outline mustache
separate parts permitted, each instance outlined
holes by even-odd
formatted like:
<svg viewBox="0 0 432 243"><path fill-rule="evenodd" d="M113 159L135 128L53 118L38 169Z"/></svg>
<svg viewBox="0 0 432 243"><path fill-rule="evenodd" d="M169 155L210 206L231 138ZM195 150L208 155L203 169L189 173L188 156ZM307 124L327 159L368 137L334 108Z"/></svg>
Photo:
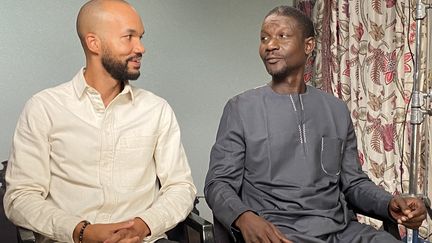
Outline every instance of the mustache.
<svg viewBox="0 0 432 243"><path fill-rule="evenodd" d="M126 59L126 62L132 61L134 59L143 57L142 56L142 55L140 52L139 54L132 56Z"/></svg>
<svg viewBox="0 0 432 243"><path fill-rule="evenodd" d="M285 57L282 55L280 55L276 53L269 53L265 55L264 54L264 59L282 59Z"/></svg>

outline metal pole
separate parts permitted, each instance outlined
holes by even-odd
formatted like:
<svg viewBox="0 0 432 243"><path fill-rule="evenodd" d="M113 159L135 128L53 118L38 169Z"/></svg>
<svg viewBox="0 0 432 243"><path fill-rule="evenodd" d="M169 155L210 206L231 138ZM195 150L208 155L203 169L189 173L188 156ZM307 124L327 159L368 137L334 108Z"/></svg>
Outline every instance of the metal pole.
<svg viewBox="0 0 432 243"><path fill-rule="evenodd" d="M409 194L412 196L417 196L417 192L418 172L418 162L419 148L418 144L419 132L419 126L423 120L423 113L421 110L422 100L423 98L420 93L419 77L420 75L419 70L421 41L421 21L425 16L425 7L423 3L419 0L416 5L416 40L414 73L413 86L412 100L411 107L411 124L412 128L411 141L411 150L409 182Z"/></svg>
<svg viewBox="0 0 432 243"><path fill-rule="evenodd" d="M411 124L412 128L411 141L411 145L409 183L409 192L410 196L417 196L418 182L418 177L419 151L420 125L423 121L423 113L421 109L423 97L420 91L420 87L419 80L420 75L419 70L421 41L421 21L424 17L425 19L426 11L424 4L419 0L418 0L416 6L416 44L414 72L413 87L412 99L411 108ZM416 243L419 241L418 236L418 230L412 230L412 238L407 236L407 243Z"/></svg>

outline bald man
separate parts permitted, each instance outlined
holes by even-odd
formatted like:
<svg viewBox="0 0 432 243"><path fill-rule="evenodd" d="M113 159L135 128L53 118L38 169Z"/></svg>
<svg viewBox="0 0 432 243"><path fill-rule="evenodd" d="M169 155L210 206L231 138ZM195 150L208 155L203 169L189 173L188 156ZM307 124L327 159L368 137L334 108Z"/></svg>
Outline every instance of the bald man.
<svg viewBox="0 0 432 243"><path fill-rule="evenodd" d="M196 191L180 137L180 131L173 111L165 100L149 92L130 85L129 80L136 80L140 74L141 57L145 50L141 42L145 30L137 11L125 1L115 0L93 0L82 6L77 19L77 31L85 53L86 64L71 81L38 93L28 101L19 119L14 136L6 177L7 189L4 199L5 211L9 219L15 224L36 231L38 242L112 243L117 242L166 242L164 233L183 220L192 209Z"/></svg>

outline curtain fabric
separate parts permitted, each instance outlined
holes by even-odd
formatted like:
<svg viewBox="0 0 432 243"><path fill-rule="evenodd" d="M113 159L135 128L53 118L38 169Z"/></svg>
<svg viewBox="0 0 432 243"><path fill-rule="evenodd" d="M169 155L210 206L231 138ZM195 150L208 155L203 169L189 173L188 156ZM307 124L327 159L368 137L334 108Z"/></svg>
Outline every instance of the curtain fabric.
<svg viewBox="0 0 432 243"><path fill-rule="evenodd" d="M415 1L378 0L365 1L361 0L319 0L315 1L305 0L296 1L297 7L311 17L315 25L317 44L315 51L307 63L305 81L321 89L333 94L346 102L350 110L358 141L358 157L363 169L374 182L393 194L407 193L409 181L410 141L411 129L410 120L410 98L413 85L416 24L412 14L415 6ZM420 82L423 88L426 66L426 55L422 55L420 63ZM360 220L376 227L380 226L379 221L361 217ZM425 179L423 169L418 182L421 193ZM423 40L421 50L426 50L427 44L426 35L422 35ZM426 154L423 154L420 168L424 169ZM422 136L424 144L426 139ZM421 151L426 153L426 148ZM422 129L421 133L426 134Z"/></svg>

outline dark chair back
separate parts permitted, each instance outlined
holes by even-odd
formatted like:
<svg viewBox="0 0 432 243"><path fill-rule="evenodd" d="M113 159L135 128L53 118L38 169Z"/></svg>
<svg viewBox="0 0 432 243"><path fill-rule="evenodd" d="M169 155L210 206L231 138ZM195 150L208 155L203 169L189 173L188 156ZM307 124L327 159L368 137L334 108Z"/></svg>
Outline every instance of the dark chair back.
<svg viewBox="0 0 432 243"><path fill-rule="evenodd" d="M234 238L229 231L229 230L224 227L218 220L214 215L213 218L213 223L214 231L215 243L229 243L242 242L239 240Z"/></svg>
<svg viewBox="0 0 432 243"><path fill-rule="evenodd" d="M167 232L166 233L168 237L168 239L182 243L189 243L189 239L188 235L190 234L187 226L184 222L180 222L177 226ZM199 215L199 211L196 209L196 205L199 203L198 199L195 199L194 206L192 212L198 215Z"/></svg>
<svg viewBox="0 0 432 243"><path fill-rule="evenodd" d="M6 186L5 179L5 174L7 166L7 161L4 161L0 163L0 215L0 238L2 242L18 243L17 242L17 233L16 228L6 217L4 210L3 200Z"/></svg>

